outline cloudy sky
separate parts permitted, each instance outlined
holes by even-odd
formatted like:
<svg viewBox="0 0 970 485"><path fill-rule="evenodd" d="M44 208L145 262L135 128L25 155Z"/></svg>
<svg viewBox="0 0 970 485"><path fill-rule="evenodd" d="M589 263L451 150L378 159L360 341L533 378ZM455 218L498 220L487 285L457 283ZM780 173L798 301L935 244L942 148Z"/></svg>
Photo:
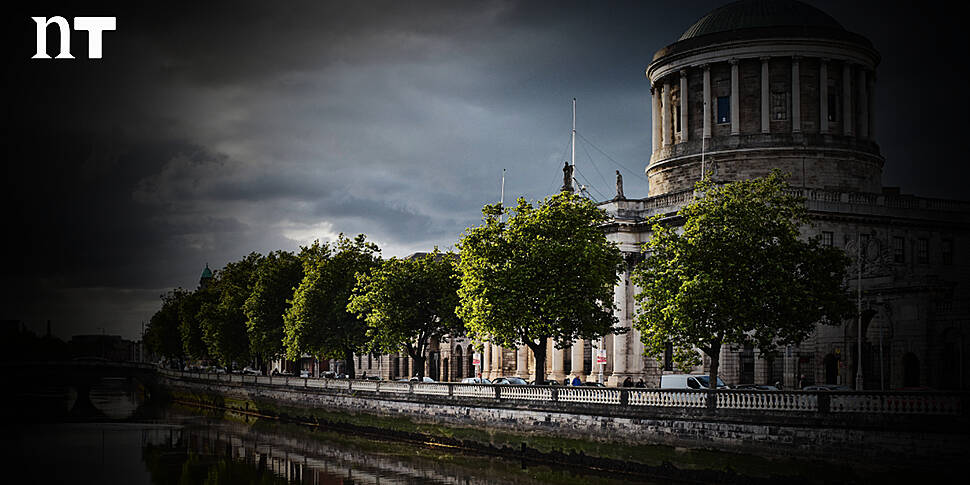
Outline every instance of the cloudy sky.
<svg viewBox="0 0 970 485"><path fill-rule="evenodd" d="M651 114L645 69L656 50L675 41L692 23L725 1L642 2L394 1L240 2L88 2L65 5L41 0L4 17L8 42L4 103L9 124L3 135L7 155L2 173L5 257L1 319L21 320L39 331L49 319L57 336L103 332L135 339L159 304L158 295L174 287L195 288L203 265L217 268L252 251L293 250L316 239L330 240L340 233L365 233L391 257L454 244L463 229L478 222L482 205L499 199L502 170L506 168L506 198L539 199L561 185L561 165L568 155L572 97L578 98L578 171L596 199L613 197L614 169L624 174L626 197L645 197L647 186L643 171L649 156ZM969 130L964 61L967 36L957 19L932 3L807 1L834 16L846 29L868 36L884 57L877 78L878 141L887 160L883 183L923 196L965 199L966 157L957 158L956 144ZM33 16L117 16L117 31L104 33L104 59L87 61L85 35L74 36L74 61L30 60L35 50Z"/></svg>

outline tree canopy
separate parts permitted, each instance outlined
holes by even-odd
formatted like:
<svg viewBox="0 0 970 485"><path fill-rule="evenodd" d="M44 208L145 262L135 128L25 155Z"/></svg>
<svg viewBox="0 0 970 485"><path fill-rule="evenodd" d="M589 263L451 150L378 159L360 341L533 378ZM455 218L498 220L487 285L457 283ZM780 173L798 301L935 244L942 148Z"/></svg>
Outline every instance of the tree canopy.
<svg viewBox="0 0 970 485"><path fill-rule="evenodd" d="M291 252L283 251L275 251L262 258L256 268L255 281L251 292L243 305L250 352L263 369L267 360L282 354L283 328L283 318L296 287L300 284L303 274L301 260Z"/></svg>
<svg viewBox="0 0 970 485"><path fill-rule="evenodd" d="M246 316L243 311L243 304L252 292L261 255L254 252L238 261L227 263L223 270L218 273L211 284L218 297L215 302L203 302L200 312L201 317L202 337L207 346L210 356L216 359L224 366L231 367L233 363L248 362L250 357L246 323Z"/></svg>
<svg viewBox="0 0 970 485"><path fill-rule="evenodd" d="M205 303L216 304L218 300L218 294L210 288L201 287L193 292L186 294L179 307L179 328L183 349L186 355L195 359L205 360L209 358L208 348L202 337L202 318L201 309Z"/></svg>
<svg viewBox="0 0 970 485"><path fill-rule="evenodd" d="M187 294L184 289L178 288L161 296L162 306L151 318L145 331L145 342L148 348L156 354L181 361L184 356L181 335L179 331L179 312L180 304Z"/></svg>
<svg viewBox="0 0 970 485"><path fill-rule="evenodd" d="M335 243L309 250L304 260L304 276L293 296L292 303L284 318L284 341L287 357L293 359L304 353L332 358L346 359L347 375L354 376L353 354L364 349L366 341L366 323L348 311L347 307L358 273L368 273L380 264L379 248L362 234L350 239L341 234Z"/></svg>
<svg viewBox="0 0 970 485"><path fill-rule="evenodd" d="M779 345L799 343L812 333L817 323L839 324L853 310L844 286L847 257L838 249L820 245L817 238L802 240L799 228L809 221L803 199L787 193L784 176L774 173L767 177L718 186L705 179L696 186L697 197L679 212L683 226L658 218L652 219L652 238L645 246L647 258L634 270L633 281L643 290L635 296L640 308L634 322L648 353L660 359L669 344L674 347L674 359L681 367L699 364L698 348L710 357L710 382L716 382L722 345L751 343L764 352L771 352Z"/></svg>
<svg viewBox="0 0 970 485"><path fill-rule="evenodd" d="M552 339L556 348L564 348L577 338L594 339L617 330L613 302L613 289L623 264L621 253L615 244L608 241L600 226L610 217L588 200L567 192L545 198L537 207L520 198L516 206L506 209L499 205L486 205L483 210L483 225L466 230L459 242L460 258L459 269L461 281L458 313L471 333L481 340L487 340L506 347L527 345L535 355L536 380L545 380L546 340ZM508 220L503 222L502 215L509 215Z"/></svg>
<svg viewBox="0 0 970 485"><path fill-rule="evenodd" d="M413 361L419 378L424 378L424 364L427 348L431 340L445 335L460 336L463 332L463 326L455 311L458 304L457 292L460 284L455 265L456 256L450 252L441 254L436 247L433 252L425 255L402 259L392 258L387 260L369 274L358 274L358 279L348 309L367 324L367 338L371 352L384 353L405 351Z"/></svg>

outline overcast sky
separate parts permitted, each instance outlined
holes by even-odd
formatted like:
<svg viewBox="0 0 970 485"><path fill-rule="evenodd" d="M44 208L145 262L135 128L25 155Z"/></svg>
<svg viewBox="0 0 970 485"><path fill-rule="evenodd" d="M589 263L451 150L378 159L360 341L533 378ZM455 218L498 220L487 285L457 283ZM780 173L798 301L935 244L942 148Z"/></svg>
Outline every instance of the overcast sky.
<svg viewBox="0 0 970 485"><path fill-rule="evenodd" d="M502 169L506 169L506 198L540 199L558 189L568 149L572 97L578 98L577 168L595 199L612 198L615 169L623 173L627 198L646 197L651 118L646 67L656 50L675 41L691 24L726 1L673 2L361 1L331 2L128 2L119 4L32 2L29 9L5 16L6 33L18 49L7 49L5 111L15 128L6 130L3 188L4 240L7 246L1 319L21 320L39 331L50 318L56 336L103 332L135 339L159 304L158 295L174 287L195 288L204 264L217 268L252 251L293 250L314 240L364 232L381 246L386 257L453 245L465 227L479 223L481 206L499 199ZM963 199L968 162L955 148L969 131L965 71L967 34L957 18L930 3L807 1L834 16L847 29L869 37L882 56L877 78L877 138L886 159L884 183L923 196ZM74 36L74 61L34 60L34 16L117 16L117 31L104 33L104 59L87 61L84 33Z"/></svg>

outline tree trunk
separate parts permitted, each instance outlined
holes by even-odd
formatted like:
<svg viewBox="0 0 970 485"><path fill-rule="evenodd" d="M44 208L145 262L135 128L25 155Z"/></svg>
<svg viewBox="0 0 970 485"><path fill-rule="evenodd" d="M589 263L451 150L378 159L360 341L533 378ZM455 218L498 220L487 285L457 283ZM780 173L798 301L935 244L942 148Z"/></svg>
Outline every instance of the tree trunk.
<svg viewBox="0 0 970 485"><path fill-rule="evenodd" d="M541 339L540 344L534 346L532 342L527 343L528 347L533 351L535 360L535 382L540 384L544 382L546 377L545 370L546 352L547 348L546 343L546 339Z"/></svg>
<svg viewBox="0 0 970 485"><path fill-rule="evenodd" d="M719 367L719 358L721 347L721 343L718 341L712 343L709 356L711 360L709 379L709 389L717 389L717 379Z"/></svg>
<svg viewBox="0 0 970 485"><path fill-rule="evenodd" d="M353 351L348 348L345 352L345 372L350 379L355 378L355 368L353 355Z"/></svg>
<svg viewBox="0 0 970 485"><path fill-rule="evenodd" d="M721 344L719 340L716 340L711 346L709 357L711 358L711 362L709 378L709 382L707 396L707 409L712 410L716 409L716 396L717 380L719 365L719 357L721 348Z"/></svg>
<svg viewBox="0 0 970 485"><path fill-rule="evenodd" d="M426 358L422 355L411 355L412 360L414 364L415 370L415 375L418 379L419 382L423 382L425 367L425 362Z"/></svg>

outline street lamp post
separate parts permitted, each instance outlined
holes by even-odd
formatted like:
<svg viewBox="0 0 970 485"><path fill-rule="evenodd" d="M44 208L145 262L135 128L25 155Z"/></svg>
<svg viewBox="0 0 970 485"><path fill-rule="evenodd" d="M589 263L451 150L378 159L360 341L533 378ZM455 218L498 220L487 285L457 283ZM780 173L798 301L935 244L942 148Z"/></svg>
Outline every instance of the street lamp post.
<svg viewBox="0 0 970 485"><path fill-rule="evenodd" d="M862 350L862 321L861 298L862 257L861 232L857 236L857 264L858 268L857 287L857 317L858 327L857 350L857 369L855 383L855 387L857 391L863 390Z"/></svg>

